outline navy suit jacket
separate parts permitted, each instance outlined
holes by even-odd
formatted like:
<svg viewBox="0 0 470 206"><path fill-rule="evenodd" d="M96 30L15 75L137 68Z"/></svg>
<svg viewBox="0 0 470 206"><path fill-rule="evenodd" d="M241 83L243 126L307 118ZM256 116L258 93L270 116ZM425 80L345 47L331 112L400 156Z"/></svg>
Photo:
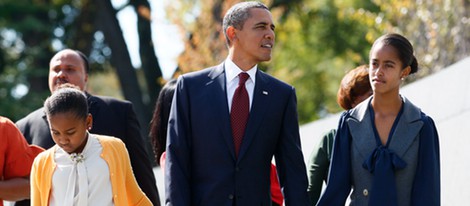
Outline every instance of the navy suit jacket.
<svg viewBox="0 0 470 206"><path fill-rule="evenodd" d="M160 201L155 178L147 149L148 142L143 139L140 133L140 126L131 103L127 101L121 101L110 97L94 96L87 94L89 110L93 117L93 126L90 132L92 133L117 137L122 140L125 144L129 154L133 171L137 181L143 192L147 195L154 205L160 205ZM28 143L38 145L46 149L51 147L55 144L51 136L49 126L44 112L44 108L40 108L27 116L16 123L18 127L22 132ZM15 205L25 205L20 202Z"/></svg>
<svg viewBox="0 0 470 206"><path fill-rule="evenodd" d="M270 188L270 165L274 154L276 162L278 174L285 199L286 205L308 205L306 168L301 150L296 105L296 97L294 88L258 70L256 76L253 98L248 122L238 158L235 155L226 91L224 64L183 75L179 78L174 97L169 121L165 173L166 205L183 206L192 205L215 206L228 206L235 205L246 206L271 205Z"/></svg>

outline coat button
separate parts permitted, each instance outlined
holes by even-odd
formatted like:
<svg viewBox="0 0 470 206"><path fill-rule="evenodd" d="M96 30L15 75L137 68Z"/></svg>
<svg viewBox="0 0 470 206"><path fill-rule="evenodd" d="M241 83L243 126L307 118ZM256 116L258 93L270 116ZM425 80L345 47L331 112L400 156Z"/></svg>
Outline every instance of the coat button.
<svg viewBox="0 0 470 206"><path fill-rule="evenodd" d="M363 195L366 196L368 196L368 190L366 189L363 190Z"/></svg>
<svg viewBox="0 0 470 206"><path fill-rule="evenodd" d="M235 196L231 194L227 197L232 200L234 197Z"/></svg>

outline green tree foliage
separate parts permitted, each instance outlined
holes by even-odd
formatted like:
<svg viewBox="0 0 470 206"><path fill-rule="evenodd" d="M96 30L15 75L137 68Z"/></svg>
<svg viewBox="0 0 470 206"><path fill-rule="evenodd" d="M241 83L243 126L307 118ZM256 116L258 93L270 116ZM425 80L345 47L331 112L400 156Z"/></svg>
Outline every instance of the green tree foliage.
<svg viewBox="0 0 470 206"><path fill-rule="evenodd" d="M470 2L467 0L422 0L418 1L412 0L375 0L376 4L380 5L381 11L379 15L385 22L390 22L385 31L403 33L413 44L415 49L415 53L420 64L420 70L416 78L422 77L438 71L449 65L470 55Z"/></svg>
<svg viewBox="0 0 470 206"><path fill-rule="evenodd" d="M142 134L147 134L147 127L155 100L160 88L161 73L151 40L150 19L150 8L147 0L129 0L125 6L134 6L139 21L138 28L142 61L142 78L138 79L137 72L132 66L129 55L116 14L118 10L111 5L111 0L94 1L90 0L62 0L46 1L24 0L1 0L0 6L0 115L6 116L16 121L42 105L44 99L50 94L48 86L48 67L50 58L59 50L66 48L78 49L88 55L90 59L92 73L104 71L115 71L120 84L121 96L133 102L138 117L142 124ZM88 86L107 87L102 83ZM89 88L96 91L109 91L95 88ZM99 95L113 95L108 93L99 93ZM150 95L143 95L143 91L147 91ZM139 84L139 80L145 83Z"/></svg>
<svg viewBox="0 0 470 206"><path fill-rule="evenodd" d="M51 53L49 47L52 40L53 25L49 22L57 22L64 17L52 11L56 9L56 5L39 2L32 8L30 1L20 0L5 0L0 3L0 57L3 61L1 65L0 84L0 101L1 115L6 116L14 120L22 117L41 105L48 92L47 79L47 70L43 70L48 64L48 59Z"/></svg>
<svg viewBox="0 0 470 206"><path fill-rule="evenodd" d="M369 27L370 22L365 22L357 15L360 11L366 13L363 8L356 6L354 1L326 1L305 2L295 5L291 10L290 14L284 18L276 28L276 50L271 65L270 71L275 75L296 87L298 102L299 118L302 123L314 120L328 113L340 111L336 101L336 92L343 74L357 65L365 63L367 56L367 49L371 46L366 37L370 33L379 33L376 29ZM361 5L369 10L376 10L374 4Z"/></svg>

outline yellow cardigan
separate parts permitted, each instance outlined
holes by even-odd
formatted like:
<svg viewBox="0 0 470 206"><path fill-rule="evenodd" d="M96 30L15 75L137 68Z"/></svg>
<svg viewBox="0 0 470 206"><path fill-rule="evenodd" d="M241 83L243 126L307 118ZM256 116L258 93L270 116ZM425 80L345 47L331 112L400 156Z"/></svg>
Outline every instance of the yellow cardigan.
<svg viewBox="0 0 470 206"><path fill-rule="evenodd" d="M120 139L112 137L93 134L89 134L96 136L103 148L101 156L107 163L109 168L113 195L113 202L115 206L151 206L152 204L145 194L141 190L137 183L131 168L130 160L125 145ZM49 200L52 182L52 176L56 166L54 159L55 150L59 147L56 145L35 157L31 172L31 206L45 206L49 205Z"/></svg>

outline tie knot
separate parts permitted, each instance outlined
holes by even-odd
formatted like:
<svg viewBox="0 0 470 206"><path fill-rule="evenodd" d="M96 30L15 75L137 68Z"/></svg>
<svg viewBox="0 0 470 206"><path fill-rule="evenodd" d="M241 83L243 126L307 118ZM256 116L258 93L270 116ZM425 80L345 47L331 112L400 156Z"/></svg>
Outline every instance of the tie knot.
<svg viewBox="0 0 470 206"><path fill-rule="evenodd" d="M244 84L245 84L245 83L249 77L248 73L244 72L240 72L238 76L239 76L239 85Z"/></svg>

